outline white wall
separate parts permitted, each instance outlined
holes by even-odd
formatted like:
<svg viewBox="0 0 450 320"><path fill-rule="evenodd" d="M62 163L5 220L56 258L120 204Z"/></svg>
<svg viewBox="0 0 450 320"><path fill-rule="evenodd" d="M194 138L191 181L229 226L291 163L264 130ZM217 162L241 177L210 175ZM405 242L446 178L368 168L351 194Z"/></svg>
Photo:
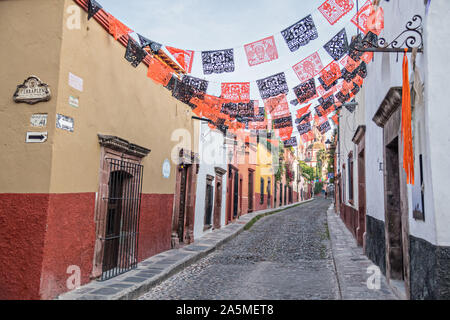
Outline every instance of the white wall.
<svg viewBox="0 0 450 320"><path fill-rule="evenodd" d="M342 172L342 166L345 162L345 173L342 177L345 181L344 185L346 189L344 194L345 196L344 203L357 209L358 207L358 168L357 145L354 144L352 140L359 125L363 125L365 122L365 115L364 90L365 84L363 87L355 98L359 105L355 109L353 113L349 111L344 107L341 110L339 116L339 146L336 151L338 155L338 164L339 172ZM354 203L352 206L348 201L349 197L348 168L348 156L350 152L353 152L353 197Z"/></svg>
<svg viewBox="0 0 450 320"><path fill-rule="evenodd" d="M216 176L215 167L220 167L227 171L226 164L224 138L223 134L217 130L211 130L207 124L203 122L199 127L200 132L199 137L199 143L200 165L199 172L197 178L196 203L195 209L194 232L194 239L197 239L201 237L206 233L211 232L211 229L204 232L205 203L206 199L206 178L208 174L214 177ZM221 222L221 226L224 226L225 222L225 212L227 180L227 174L224 174L222 182L222 199ZM215 201L215 178L212 183L213 187L213 204ZM214 215L214 205L213 209L212 218Z"/></svg>
<svg viewBox="0 0 450 320"><path fill-rule="evenodd" d="M425 160L427 169L424 174L427 179L425 187L426 202L425 215L428 234L436 229L436 245L450 246L450 212L448 202L450 195L449 189L450 177L450 132L449 128L450 112L448 87L450 75L449 51L450 47L450 23L449 19L450 11L450 0L433 0L431 4L425 27L425 50L424 59L426 64L424 69L426 73L425 82L425 116L426 124L425 141L429 157ZM429 226L433 221L434 214L434 226Z"/></svg>
<svg viewBox="0 0 450 320"><path fill-rule="evenodd" d="M425 205L426 222L413 219L412 209L412 187L408 185L408 210L410 234L436 244L436 224L434 215L434 207L441 207L438 226L448 226L450 222L450 216L445 215L444 202L439 200L445 198L446 190L445 183L450 177L450 172L447 159L450 153L448 135L443 135L442 129L447 127L446 123L450 117L446 102L444 77L448 77L448 67L445 63L446 57L446 40L449 34L447 25L450 1L438 0L432 1L430 14L427 19L425 15L425 6L423 0L399 0L387 2L382 1L385 18L385 29L381 34L387 41L391 41L405 29L405 25L416 14L421 15L424 20L424 35L425 49L423 54L419 53L416 62L422 82L425 78L425 106L417 106L413 113L413 135L414 143L416 184L420 182L418 172L419 153L424 155ZM383 130L377 126L372 120L382 101L391 87L402 86L402 68L403 54L387 53L374 53L375 60L368 67L368 76L364 84L366 91L366 184L367 214L384 222L384 182L383 173L380 169L380 162L383 162ZM442 230L442 242L450 244L450 235ZM411 53L408 54L410 76L412 76L412 68ZM436 196L436 188L440 190L440 195Z"/></svg>

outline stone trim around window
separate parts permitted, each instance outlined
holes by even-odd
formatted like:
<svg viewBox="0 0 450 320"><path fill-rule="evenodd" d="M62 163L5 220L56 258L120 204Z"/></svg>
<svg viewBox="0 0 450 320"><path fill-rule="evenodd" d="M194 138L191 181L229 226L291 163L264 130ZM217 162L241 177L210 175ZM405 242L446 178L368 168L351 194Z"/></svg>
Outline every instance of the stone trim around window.
<svg viewBox="0 0 450 320"><path fill-rule="evenodd" d="M98 134L99 143L102 147L117 151L125 154L135 156L139 158L143 158L149 154L151 150L135 144L133 144L126 140L115 136Z"/></svg>

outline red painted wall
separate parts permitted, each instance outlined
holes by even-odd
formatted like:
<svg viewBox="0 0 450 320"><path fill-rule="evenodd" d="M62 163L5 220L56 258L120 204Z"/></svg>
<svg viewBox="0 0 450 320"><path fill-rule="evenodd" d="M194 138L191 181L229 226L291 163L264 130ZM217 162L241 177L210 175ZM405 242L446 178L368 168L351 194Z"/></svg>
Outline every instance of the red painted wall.
<svg viewBox="0 0 450 320"><path fill-rule="evenodd" d="M255 209L256 211L263 210L267 209L268 207L268 197L266 193L264 196L264 203L262 204L260 203L261 195L260 193L255 193L254 197Z"/></svg>
<svg viewBox="0 0 450 320"><path fill-rule="evenodd" d="M49 201L49 194L0 194L0 289L0 299L39 299L39 290L43 251L46 226L46 218Z"/></svg>
<svg viewBox="0 0 450 320"><path fill-rule="evenodd" d="M138 259L141 261L161 252L171 249L171 232L174 196L173 194L142 194L141 211L139 231L138 253L139 255Z"/></svg>
<svg viewBox="0 0 450 320"><path fill-rule="evenodd" d="M95 206L95 193L79 193L75 194L51 194L50 198L47 222L47 231L45 239L44 256L41 275L40 294L40 299L52 299L61 293L69 291L66 282L70 276L67 272L68 267L72 265L79 266L81 273L81 284L85 284L91 281L89 277L92 271L92 266L94 254L95 236L95 224L94 220Z"/></svg>
<svg viewBox="0 0 450 320"><path fill-rule="evenodd" d="M67 268L72 265L80 267L82 285L91 281L90 277L92 270L96 232L94 219L95 211L95 193L78 193L76 194L0 194L0 299L52 299L69 290L66 283L71 274L67 274ZM173 203L174 195L142 194L139 242L139 262L159 253L170 249Z"/></svg>

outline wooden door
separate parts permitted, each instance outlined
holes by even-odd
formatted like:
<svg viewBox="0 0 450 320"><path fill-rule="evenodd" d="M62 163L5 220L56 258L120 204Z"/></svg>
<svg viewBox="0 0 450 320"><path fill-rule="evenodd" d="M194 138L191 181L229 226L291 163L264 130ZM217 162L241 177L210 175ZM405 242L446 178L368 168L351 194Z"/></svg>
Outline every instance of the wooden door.
<svg viewBox="0 0 450 320"><path fill-rule="evenodd" d="M222 209L222 176L216 176L216 187L214 204L214 208L213 229L217 229L221 227L220 222L221 213Z"/></svg>
<svg viewBox="0 0 450 320"><path fill-rule="evenodd" d="M233 202L233 217L234 219L237 218L238 214L238 206L239 196L238 198L239 192L239 178L238 171L235 171L234 176L234 183Z"/></svg>
<svg viewBox="0 0 450 320"><path fill-rule="evenodd" d="M115 171L110 174L109 185L109 190L106 225L105 238L105 243L103 267L103 271L107 271L117 267L118 263L118 260L120 241L121 217L122 213L122 200L124 176L121 171Z"/></svg>
<svg viewBox="0 0 450 320"><path fill-rule="evenodd" d="M385 208L387 232L387 256L390 273L390 278L401 280L404 278L403 265L403 254L402 231L402 226L400 196L399 154L398 147L398 136L394 140L385 147L385 164L386 162L385 171L385 202L386 208Z"/></svg>
<svg viewBox="0 0 450 320"><path fill-rule="evenodd" d="M249 171L249 178L248 184L249 182L248 191L248 212L253 212L254 194L254 179L253 172Z"/></svg>
<svg viewBox="0 0 450 320"><path fill-rule="evenodd" d="M177 229L179 242L184 242L185 234L185 223L186 205L187 183L188 168L186 166L181 170L180 189L180 196L178 222L178 231Z"/></svg>

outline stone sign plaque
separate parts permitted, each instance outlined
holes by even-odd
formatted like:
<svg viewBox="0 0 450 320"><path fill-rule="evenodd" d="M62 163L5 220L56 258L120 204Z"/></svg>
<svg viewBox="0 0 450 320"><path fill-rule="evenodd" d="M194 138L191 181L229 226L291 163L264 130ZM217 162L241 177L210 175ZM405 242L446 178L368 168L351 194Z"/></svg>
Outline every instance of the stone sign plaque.
<svg viewBox="0 0 450 320"><path fill-rule="evenodd" d="M47 121L48 115L46 114L33 114L30 119L31 126L34 127L46 127L47 125Z"/></svg>
<svg viewBox="0 0 450 320"><path fill-rule="evenodd" d="M17 86L16 92L14 94L13 98L15 102L20 103L35 104L39 102L46 101L50 100L51 96L50 90L47 84L43 83L38 77L34 76L30 76L22 84Z"/></svg>

